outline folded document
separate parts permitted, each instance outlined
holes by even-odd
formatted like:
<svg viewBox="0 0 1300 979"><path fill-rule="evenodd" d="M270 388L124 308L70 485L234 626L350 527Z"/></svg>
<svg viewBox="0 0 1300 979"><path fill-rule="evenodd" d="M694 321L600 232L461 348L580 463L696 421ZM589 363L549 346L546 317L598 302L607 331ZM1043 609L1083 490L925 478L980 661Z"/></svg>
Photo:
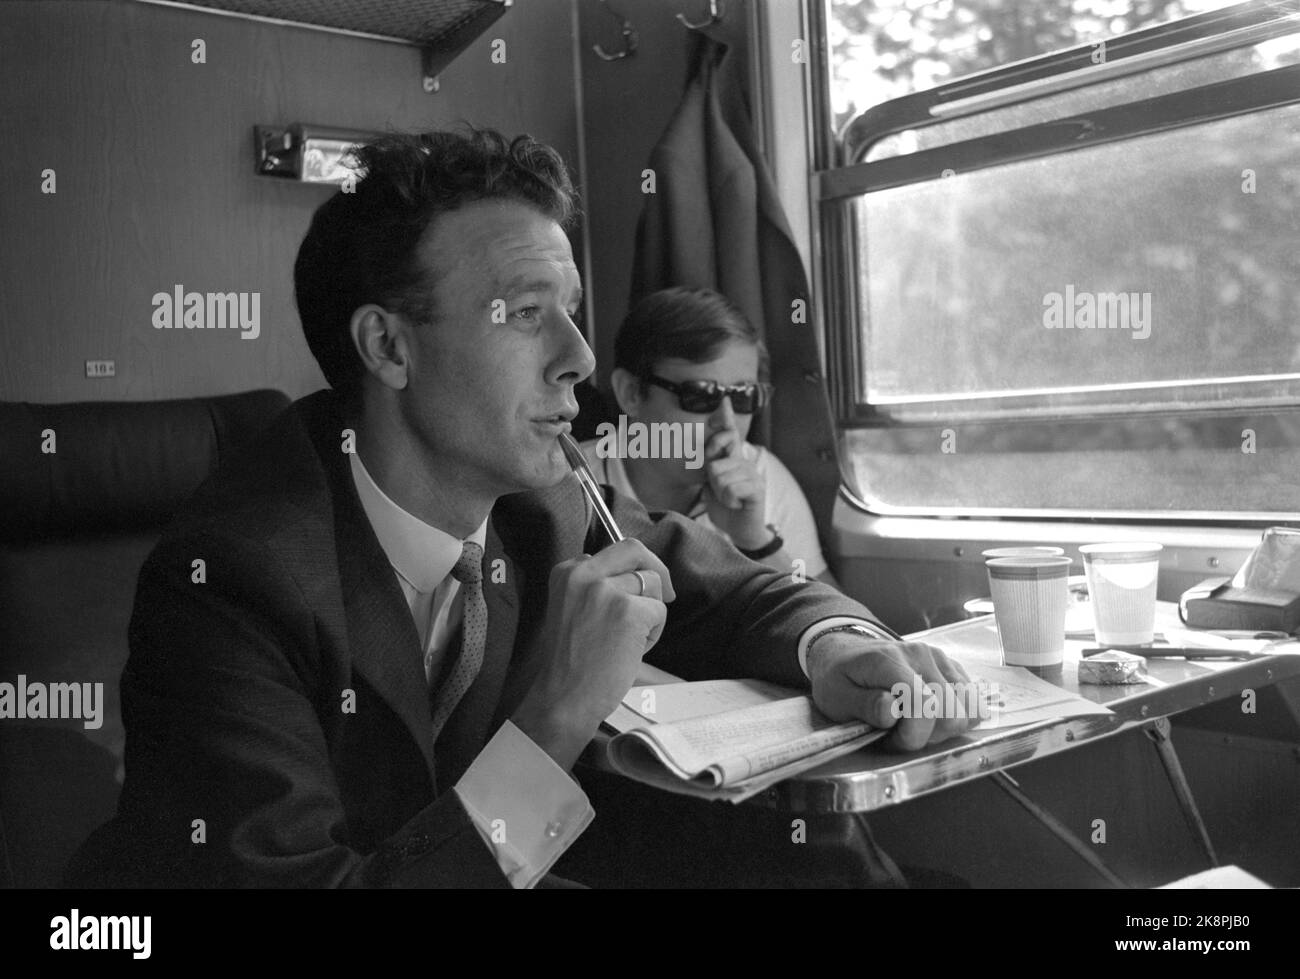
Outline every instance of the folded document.
<svg viewBox="0 0 1300 979"><path fill-rule="evenodd" d="M665 683L633 687L605 723L616 732L606 751L611 765L623 775L681 794L740 802L783 780L870 744L888 733L861 721L835 722L819 712L808 695L759 680L718 680L714 681ZM1021 668L967 664L981 701L975 708L984 719L970 734L978 738L984 731L1092 714L1111 714L1109 709L1048 683Z"/></svg>
<svg viewBox="0 0 1300 979"><path fill-rule="evenodd" d="M861 721L836 723L819 713L810 698L772 684L746 680L723 680L632 688L608 723L620 732L612 740L607 753L614 768L627 776L679 793L739 803L775 783L866 745L886 734Z"/></svg>

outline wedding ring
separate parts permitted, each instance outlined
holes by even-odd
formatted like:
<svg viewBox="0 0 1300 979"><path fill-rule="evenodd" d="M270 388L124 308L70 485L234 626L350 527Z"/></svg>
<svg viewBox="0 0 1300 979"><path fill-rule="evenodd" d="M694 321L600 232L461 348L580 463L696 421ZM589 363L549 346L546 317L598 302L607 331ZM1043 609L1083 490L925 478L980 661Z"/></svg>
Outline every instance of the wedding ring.
<svg viewBox="0 0 1300 979"><path fill-rule="evenodd" d="M641 571L638 570L631 572L637 577L639 585L639 589L638 596L645 596L646 587L645 580Z"/></svg>

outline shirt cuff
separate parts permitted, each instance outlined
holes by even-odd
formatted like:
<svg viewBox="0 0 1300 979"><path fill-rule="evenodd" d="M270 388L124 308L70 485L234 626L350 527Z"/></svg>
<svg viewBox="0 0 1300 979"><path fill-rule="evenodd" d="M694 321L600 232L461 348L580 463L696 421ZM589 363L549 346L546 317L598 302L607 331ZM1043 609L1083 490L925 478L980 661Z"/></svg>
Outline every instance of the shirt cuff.
<svg viewBox="0 0 1300 979"><path fill-rule="evenodd" d="M872 621L853 616L834 616L814 623L804 630L799 639L798 650L799 665L805 676L810 676L807 664L807 651L813 640L826 631L842 625L860 625L882 640L896 641L897 637Z"/></svg>
<svg viewBox="0 0 1300 979"><path fill-rule="evenodd" d="M594 812L584 791L551 757L507 719L453 788L482 838L494 854L503 873L514 888L532 888L594 819Z"/></svg>

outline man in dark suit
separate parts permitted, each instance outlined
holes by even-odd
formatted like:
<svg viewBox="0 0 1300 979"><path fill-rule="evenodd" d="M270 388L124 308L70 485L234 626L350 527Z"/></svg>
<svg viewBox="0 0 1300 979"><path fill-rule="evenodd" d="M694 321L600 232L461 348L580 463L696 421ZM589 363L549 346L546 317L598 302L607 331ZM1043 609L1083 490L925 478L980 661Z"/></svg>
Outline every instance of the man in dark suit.
<svg viewBox="0 0 1300 979"><path fill-rule="evenodd" d="M827 714L893 726L896 745L912 749L963 731L967 720L894 719L888 688L919 675L941 686L964 677L937 649L896 640L864 607L815 582L800 583L740 556L724 538L675 515L650 515L629 500L613 502L628 540L607 547L556 441L574 415L573 386L591 373L595 361L576 324L581 288L564 227L574 211L572 186L557 153L532 139L477 133L387 137L361 152L363 180L317 210L294 269L298 304L308 342L332 388L297 402L248 450L208 481L153 552L141 572L121 693L127 739L125 783L117 817L90 838L69 874L73 883L244 886L533 886L590 821L591 808L567 770L632 682L643 656L686 678L756 676L807 688Z"/></svg>

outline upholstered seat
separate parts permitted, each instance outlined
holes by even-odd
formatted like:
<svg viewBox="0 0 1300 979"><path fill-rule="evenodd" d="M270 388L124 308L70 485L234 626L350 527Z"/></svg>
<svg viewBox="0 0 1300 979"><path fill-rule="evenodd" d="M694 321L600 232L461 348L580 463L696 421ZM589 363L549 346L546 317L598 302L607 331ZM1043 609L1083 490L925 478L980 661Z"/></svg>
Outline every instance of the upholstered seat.
<svg viewBox="0 0 1300 979"><path fill-rule="evenodd" d="M90 730L83 719L0 719L0 885L35 887L57 885L66 862L83 839L114 812L121 781L124 740L117 686L127 654L127 633L139 567L170 518L223 458L261 429L290 402L281 392L262 390L227 396L158 402L101 402L49 405L0 402L0 683L17 684L20 674L30 683L104 683L101 726Z"/></svg>

